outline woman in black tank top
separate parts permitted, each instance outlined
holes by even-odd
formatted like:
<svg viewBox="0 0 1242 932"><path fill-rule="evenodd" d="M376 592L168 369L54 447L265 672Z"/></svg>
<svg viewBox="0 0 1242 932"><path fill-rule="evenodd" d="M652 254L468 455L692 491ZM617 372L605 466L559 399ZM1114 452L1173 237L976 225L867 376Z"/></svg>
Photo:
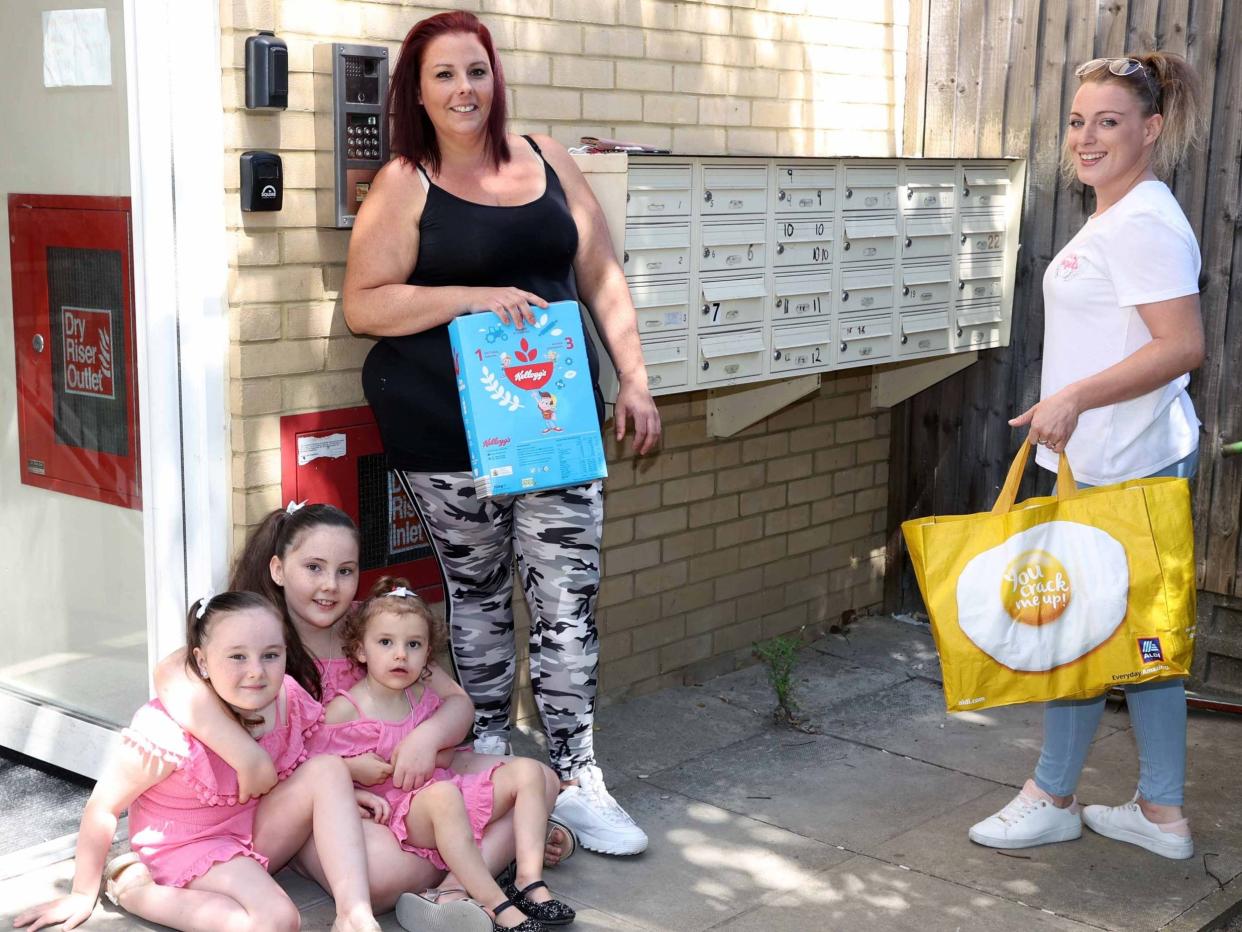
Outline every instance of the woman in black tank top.
<svg viewBox="0 0 1242 932"><path fill-rule="evenodd" d="M346 320L352 331L380 338L364 365L363 384L382 434L387 458L421 515L441 566L455 670L473 704L477 752L506 753L515 671L511 563L516 553L530 615L531 683L548 739L549 757L563 785L554 811L586 848L626 855L646 848L646 835L608 794L594 759L592 736L599 656L594 610L599 584L602 484L483 500L475 498L447 334L447 322L464 313L492 310L503 324L520 329L535 322L533 309L566 298L590 309L620 379L613 426L618 442L632 429L634 453L645 454L657 444L661 425L646 380L634 309L599 206L569 153L551 138L509 136L505 129L503 77L490 36L472 13L443 13L422 21L408 35L393 71L388 103L395 158L378 173L353 229L343 293ZM446 713L433 735L445 748L459 740ZM547 890L532 890L518 905L535 916ZM597 359L593 345L587 351L601 419ZM499 916L509 926L512 909Z"/></svg>

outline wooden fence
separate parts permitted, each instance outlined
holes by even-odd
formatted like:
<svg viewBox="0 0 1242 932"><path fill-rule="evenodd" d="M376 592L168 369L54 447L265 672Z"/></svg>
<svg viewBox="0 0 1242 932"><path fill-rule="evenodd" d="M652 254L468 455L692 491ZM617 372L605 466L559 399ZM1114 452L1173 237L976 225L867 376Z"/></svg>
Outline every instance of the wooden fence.
<svg viewBox="0 0 1242 932"><path fill-rule="evenodd" d="M1078 185L1067 187L1057 177L1067 110L1077 87L1074 67L1090 58L1160 48L1181 53L1199 70L1211 116L1210 140L1181 167L1170 183L1199 238L1208 282L1201 296L1209 358L1192 379L1191 394L1204 426L1195 502L1200 587L1210 592L1242 596L1239 543L1242 457L1220 458L1221 441L1242 440L1242 218L1242 2L1230 0L912 0L905 142L906 154L933 157L1020 157L1029 159L1010 347L982 353L979 362L894 409L891 451L889 608L907 610L922 607L899 541L899 522L915 515L985 511L996 494L1021 434L1010 429L1006 421L1038 400L1043 330L1042 276L1050 260L1091 213L1090 195ZM1036 480L1031 469L1022 494L1034 494Z"/></svg>

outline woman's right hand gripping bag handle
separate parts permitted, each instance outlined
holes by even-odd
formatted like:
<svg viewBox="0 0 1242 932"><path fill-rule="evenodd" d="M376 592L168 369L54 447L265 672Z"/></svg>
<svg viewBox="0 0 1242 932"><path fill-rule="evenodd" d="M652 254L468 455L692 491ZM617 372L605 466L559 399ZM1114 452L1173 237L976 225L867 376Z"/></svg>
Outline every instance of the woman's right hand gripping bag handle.
<svg viewBox="0 0 1242 932"><path fill-rule="evenodd" d="M1185 479L1153 478L1077 490L1067 457L1060 455L1057 495L1015 501L1029 454L1029 443L1022 443L991 512L918 518L903 522L902 529L928 613L941 662L947 710L964 711L1021 703L1096 696L1115 686L1187 675L1192 660L1195 610L1195 578L1189 485Z"/></svg>

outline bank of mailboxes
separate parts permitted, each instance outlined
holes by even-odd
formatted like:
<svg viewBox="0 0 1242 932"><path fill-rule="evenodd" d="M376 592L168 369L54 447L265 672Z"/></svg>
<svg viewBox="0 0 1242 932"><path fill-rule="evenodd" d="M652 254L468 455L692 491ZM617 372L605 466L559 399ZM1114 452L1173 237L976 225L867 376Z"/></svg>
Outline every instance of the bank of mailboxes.
<svg viewBox="0 0 1242 932"><path fill-rule="evenodd" d="M1007 345L1025 164L1016 160L968 161L647 157L629 158L623 266L636 307L651 391L656 394L714 387Z"/></svg>

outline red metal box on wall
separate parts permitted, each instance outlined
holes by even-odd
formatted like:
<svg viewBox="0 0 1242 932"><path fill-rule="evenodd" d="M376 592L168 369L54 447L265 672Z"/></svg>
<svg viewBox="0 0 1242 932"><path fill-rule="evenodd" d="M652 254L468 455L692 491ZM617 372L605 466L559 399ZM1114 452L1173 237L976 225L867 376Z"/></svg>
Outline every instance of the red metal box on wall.
<svg viewBox="0 0 1242 932"><path fill-rule="evenodd" d="M405 577L427 602L443 600L442 578L425 530L409 498L387 466L378 429L368 406L281 417L282 491L283 501L330 503L342 509L354 519L362 533L359 598L365 597L371 585L382 575Z"/></svg>
<svg viewBox="0 0 1242 932"><path fill-rule="evenodd" d="M137 386L129 198L12 194L8 197L21 480L25 484L136 509L141 508Z"/></svg>

